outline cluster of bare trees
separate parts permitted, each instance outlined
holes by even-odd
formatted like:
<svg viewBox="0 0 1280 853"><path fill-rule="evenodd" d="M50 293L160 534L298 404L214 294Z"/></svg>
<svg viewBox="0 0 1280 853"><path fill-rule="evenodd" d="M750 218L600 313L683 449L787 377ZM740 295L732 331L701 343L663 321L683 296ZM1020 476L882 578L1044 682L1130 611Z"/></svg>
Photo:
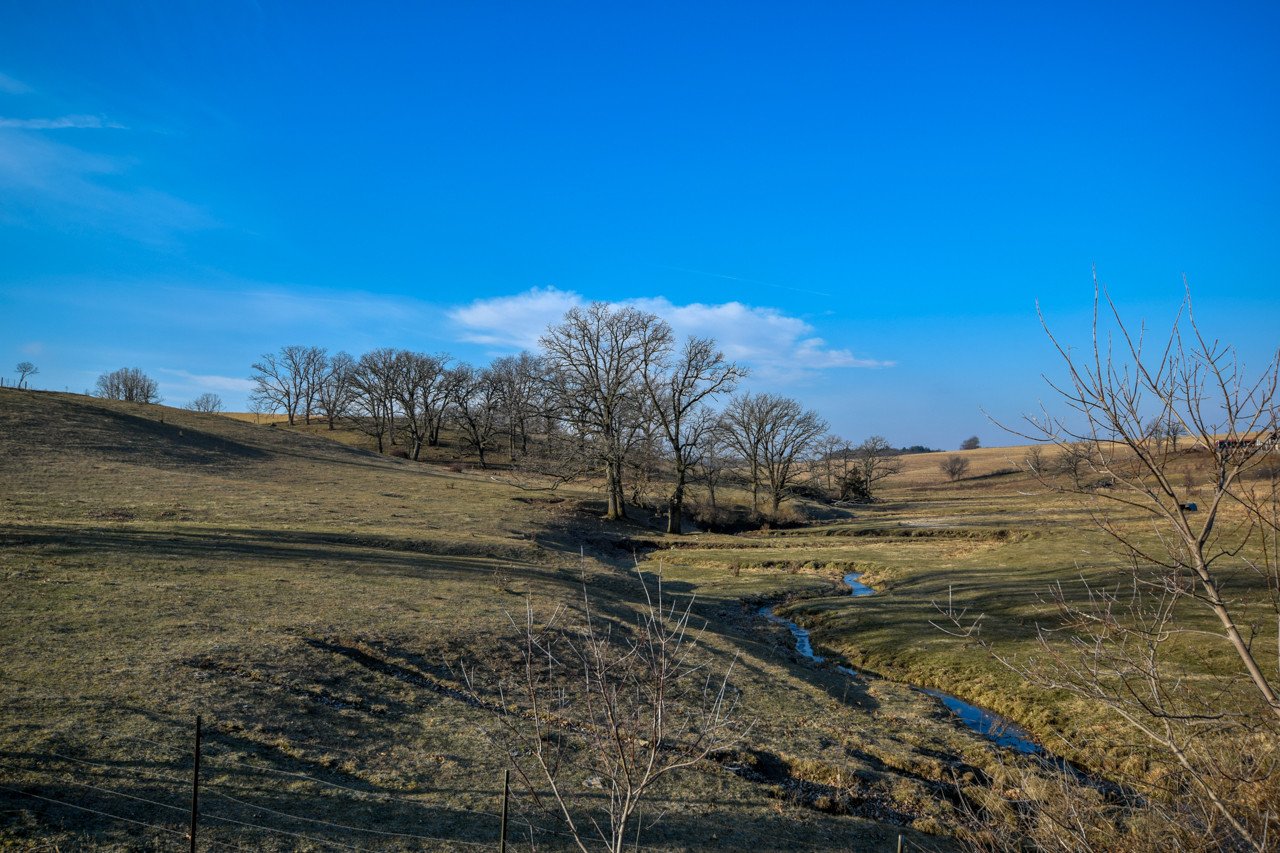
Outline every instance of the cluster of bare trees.
<svg viewBox="0 0 1280 853"><path fill-rule="evenodd" d="M107 399L153 404L161 402L158 383L138 368L123 368L98 376L95 385L95 395Z"/></svg>
<svg viewBox="0 0 1280 853"><path fill-rule="evenodd" d="M734 394L747 369L727 359L713 340L695 337L680 341L663 319L634 308L597 303L570 311L541 337L538 352L496 359L486 367L472 366L449 357L381 347L356 358L342 352L330 356L324 348L295 345L262 356L253 366L255 410L284 412L290 423L344 420L369 434L383 453L389 445L403 445L409 458L419 459L423 448L437 446L446 425L483 467L502 448L517 471L565 480L591 473L602 476L608 519L621 518L659 480L669 532L680 532L690 483L702 484L714 512L717 489L729 468L746 472L755 511L775 516L800 479L811 478L816 465L841 474L831 493L847 499L870 497L872 486L900 468L886 441L876 438L857 446L826 436L827 423L792 398L768 394ZM722 410L714 405L722 397L730 397Z"/></svg>

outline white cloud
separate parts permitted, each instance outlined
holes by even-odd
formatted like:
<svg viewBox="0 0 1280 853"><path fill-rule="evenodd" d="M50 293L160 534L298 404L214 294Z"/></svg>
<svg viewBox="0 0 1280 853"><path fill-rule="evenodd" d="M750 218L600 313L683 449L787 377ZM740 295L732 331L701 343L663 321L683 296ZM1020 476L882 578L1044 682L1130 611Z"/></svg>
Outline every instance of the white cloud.
<svg viewBox="0 0 1280 853"><path fill-rule="evenodd" d="M6 128L28 130L41 130L74 128L81 129L124 129L124 125L104 120L100 117L88 115L71 115L50 119L37 118L25 119L0 117L0 128Z"/></svg>
<svg viewBox="0 0 1280 853"><path fill-rule="evenodd" d="M503 347L536 348L539 338L550 324L560 321L570 308L584 304L584 300L579 294L551 287L541 288L536 287L522 294L476 300L466 306L450 310L446 316L461 328L460 338L468 342Z"/></svg>
<svg viewBox="0 0 1280 853"><path fill-rule="evenodd" d="M894 363L857 357L850 350L829 347L808 322L771 307L750 306L740 302L676 305L663 296L620 300L617 304L635 307L662 317L680 337L694 335L714 338L729 358L749 365L764 381L792 378L810 371L837 368L864 368L889 367ZM522 294L478 300L448 312L462 340L499 347L533 348L548 325L556 322L572 307L586 305L586 300L577 293L549 287L535 288Z"/></svg>
<svg viewBox="0 0 1280 853"><path fill-rule="evenodd" d="M178 381L173 384L184 389L197 389L205 391L221 391L239 393L246 393L252 390L255 384L251 379L208 374L195 374L182 369L159 368L157 372L177 377Z"/></svg>
<svg viewBox="0 0 1280 853"><path fill-rule="evenodd" d="M0 93L19 95L31 93L32 91L31 87L20 81L7 75L0 73Z"/></svg>

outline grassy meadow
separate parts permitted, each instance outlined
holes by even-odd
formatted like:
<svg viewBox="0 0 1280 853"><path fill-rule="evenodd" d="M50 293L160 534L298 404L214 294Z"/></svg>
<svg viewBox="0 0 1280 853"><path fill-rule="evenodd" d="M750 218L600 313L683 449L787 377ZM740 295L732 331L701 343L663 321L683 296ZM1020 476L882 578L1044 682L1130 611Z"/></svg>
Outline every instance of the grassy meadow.
<svg viewBox="0 0 1280 853"><path fill-rule="evenodd" d="M1078 754L1051 735L1107 724L1060 697L1036 695L972 644L929 625L946 594L987 616L985 636L1009 653L1030 650L1048 584L1080 575L1102 580L1118 560L1077 503L1033 489L1017 447L968 451L970 474L952 484L938 470L939 454L913 455L876 504L831 511L813 524L745 534L666 536L644 516L616 526L599 521L600 497L585 484L552 491L521 489L495 471L459 465L448 447L418 463L370 453L359 434L58 394L0 390L0 849L173 850L186 832L194 717L204 717L202 843L245 850L473 850L496 845L503 750L493 739L495 684L515 667L512 620L591 599L594 609L621 623L633 622L643 593L634 566L662 577L667 594L694 594L707 657L720 671L735 659L732 680L753 727L735 751L664 782L654 795L641 846L670 850L892 850L900 832L921 850L952 850L957 785L1001 793L1004 757L904 681L939 687L1002 712L1031 728L1049 747L1087 764L1135 759L1122 741L1111 758ZM874 675L857 680L798 659L787 632L755 615L762 601L782 601L777 611L811 629L815 645ZM569 849L554 820L518 799L513 834L541 849ZM846 571L862 571L880 595L854 600L839 583Z"/></svg>

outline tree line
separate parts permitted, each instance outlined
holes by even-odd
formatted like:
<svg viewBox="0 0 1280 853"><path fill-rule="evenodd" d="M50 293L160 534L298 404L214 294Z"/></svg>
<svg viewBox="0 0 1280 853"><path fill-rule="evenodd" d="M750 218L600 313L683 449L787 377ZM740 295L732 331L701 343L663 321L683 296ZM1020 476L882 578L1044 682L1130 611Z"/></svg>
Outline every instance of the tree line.
<svg viewBox="0 0 1280 853"><path fill-rule="evenodd" d="M251 404L259 412L282 412L291 424L321 422L333 429L340 420L369 435L380 453L397 444L408 458L419 460L424 448L438 446L446 426L484 468L501 452L515 471L567 480L594 473L603 478L607 519L623 518L650 488L661 482L669 532L680 532L690 482L697 481L707 493L711 513L716 513L716 491L731 469L746 472L754 515L775 518L803 475L812 489L815 470L832 498L869 500L877 483L900 468L898 453L881 437L856 445L829 434L827 422L789 396L738 391L748 368L727 358L712 339L694 336L680 340L661 317L634 308L598 303L569 311L541 336L537 350L496 359L486 366L470 365L444 353L430 354L395 348L378 348L357 357L315 346L289 345L253 363Z"/></svg>

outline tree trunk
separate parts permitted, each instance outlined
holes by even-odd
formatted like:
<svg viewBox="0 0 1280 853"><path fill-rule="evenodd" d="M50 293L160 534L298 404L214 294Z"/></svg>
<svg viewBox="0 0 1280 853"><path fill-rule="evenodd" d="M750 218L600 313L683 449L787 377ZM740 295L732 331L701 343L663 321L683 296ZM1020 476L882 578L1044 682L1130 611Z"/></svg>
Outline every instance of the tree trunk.
<svg viewBox="0 0 1280 853"><path fill-rule="evenodd" d="M683 501L685 485L685 472L678 469L676 473L676 483L668 502L668 520L666 533L679 535L682 531Z"/></svg>
<svg viewBox="0 0 1280 853"><path fill-rule="evenodd" d="M605 468L606 482L605 486L607 498L606 520L616 520L626 517L625 510L620 465L615 461L608 461Z"/></svg>

